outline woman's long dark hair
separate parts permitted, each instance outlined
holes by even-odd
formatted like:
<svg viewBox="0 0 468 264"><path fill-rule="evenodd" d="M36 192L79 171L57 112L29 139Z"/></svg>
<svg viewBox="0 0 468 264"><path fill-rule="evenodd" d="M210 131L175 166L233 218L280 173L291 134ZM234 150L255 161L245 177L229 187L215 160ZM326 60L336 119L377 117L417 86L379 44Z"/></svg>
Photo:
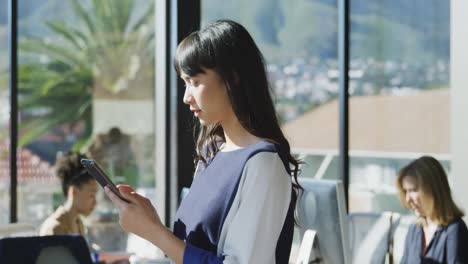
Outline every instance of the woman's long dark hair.
<svg viewBox="0 0 468 264"><path fill-rule="evenodd" d="M278 148L278 154L287 161L286 168L293 179L293 185L296 195L301 188L297 181L297 177L299 170L299 162L290 154L290 145L280 128L276 114L265 69L263 56L250 35L244 27L234 21L226 20L219 20L208 25L204 29L192 33L179 44L174 60L174 65L180 76L182 72L192 77L203 72L207 69L214 70L224 81L233 110L241 124L248 132L255 136L275 143ZM195 127L194 133L198 135L196 146L197 155L195 161L201 161L205 163L207 158L214 157L219 150L219 142L225 142L223 128L217 123L216 125Z"/></svg>

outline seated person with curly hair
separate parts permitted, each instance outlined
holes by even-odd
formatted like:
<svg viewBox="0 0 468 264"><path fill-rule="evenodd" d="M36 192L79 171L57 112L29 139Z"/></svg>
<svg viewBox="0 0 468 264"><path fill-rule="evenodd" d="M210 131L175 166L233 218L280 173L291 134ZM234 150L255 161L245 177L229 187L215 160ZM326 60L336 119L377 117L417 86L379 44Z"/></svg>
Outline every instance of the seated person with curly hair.
<svg viewBox="0 0 468 264"><path fill-rule="evenodd" d="M62 185L62 189L65 199L64 204L58 207L54 213L45 220L40 229L39 235L44 236L44 235L67 234L76 234L85 235L83 223L80 218L80 215L87 216L94 210L96 203L97 183L91 174L89 174L80 162L81 158L87 158L82 154L74 152L69 152L59 157L56 163L56 175L60 178Z"/></svg>

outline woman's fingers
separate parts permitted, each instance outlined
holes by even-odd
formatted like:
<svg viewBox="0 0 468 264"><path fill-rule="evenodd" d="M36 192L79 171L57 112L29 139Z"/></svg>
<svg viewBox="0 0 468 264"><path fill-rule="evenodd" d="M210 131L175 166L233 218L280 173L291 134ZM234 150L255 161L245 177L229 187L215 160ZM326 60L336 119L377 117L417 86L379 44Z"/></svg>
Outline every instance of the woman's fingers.
<svg viewBox="0 0 468 264"><path fill-rule="evenodd" d="M150 206L153 207L150 201L146 198L133 191L133 189L129 186L125 186L120 185L118 188L120 193L123 198L127 199L131 203L137 205L137 204L146 207ZM116 207L121 211L121 209L124 209L128 204L128 203L124 201L114 193L106 186L105 188L105 192L111 200Z"/></svg>
<svg viewBox="0 0 468 264"><path fill-rule="evenodd" d="M117 186L117 187L121 193L125 192L132 193L130 192L135 192L135 191L130 185L120 184L118 185Z"/></svg>
<svg viewBox="0 0 468 264"><path fill-rule="evenodd" d="M113 192L111 191L109 187L105 186L104 190L106 194L119 211L122 211L128 204L128 203L124 201ZM124 196L124 198L128 198L126 197ZM132 202L130 199L129 200Z"/></svg>
<svg viewBox="0 0 468 264"><path fill-rule="evenodd" d="M124 192L120 192L120 193L123 197L124 198L128 200L133 204L141 204L141 201L146 198L140 195L135 192L128 192L122 191Z"/></svg>
<svg viewBox="0 0 468 264"><path fill-rule="evenodd" d="M139 236L144 237L148 234L148 228L152 228L155 226L162 226L159 216L151 201L135 192L130 186L121 185L117 187L122 197L130 201L130 203L125 202L114 193L106 186L104 189L106 194L119 211L120 220L119 222L123 229L128 232L131 232Z"/></svg>
<svg viewBox="0 0 468 264"><path fill-rule="evenodd" d="M137 204L147 203L147 201L149 201L146 197L142 196L134 191L134 189L127 185L119 185L118 188L120 193L124 198L128 200L132 203Z"/></svg>

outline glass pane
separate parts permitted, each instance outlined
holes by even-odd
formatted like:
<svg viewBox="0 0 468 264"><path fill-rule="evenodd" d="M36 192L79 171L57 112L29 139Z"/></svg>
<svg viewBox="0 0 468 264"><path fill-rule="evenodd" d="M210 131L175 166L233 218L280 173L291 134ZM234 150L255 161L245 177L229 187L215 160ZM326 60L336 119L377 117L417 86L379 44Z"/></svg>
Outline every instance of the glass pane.
<svg viewBox="0 0 468 264"><path fill-rule="evenodd" d="M468 110L468 90L466 86L468 79L466 62L468 57L468 51L466 48L468 45L468 35L466 32L466 16L468 9L468 1L451 1L450 26L451 43L450 48L450 109L451 131L450 136L451 146L450 151L451 173L450 177L452 192L457 205L466 211L468 203L468 194L465 186L468 186L468 177L465 176L468 169L468 165L466 157L468 157L468 148L466 148L468 140L468 121L466 123Z"/></svg>
<svg viewBox="0 0 468 264"><path fill-rule="evenodd" d="M19 92L20 120L19 143L21 147L18 197L19 219L39 226L64 200L59 179L55 176L54 167L57 157L70 150L80 151L97 160L114 182L131 184L141 193L154 200L155 195L154 154L154 94L155 88L154 1L134 0L93 1L72 1L50 0L46 1L20 0L19 5ZM105 251L126 251L129 246L127 236L119 226L115 209L99 188L97 207L91 215L84 220L88 227L89 240Z"/></svg>
<svg viewBox="0 0 468 264"><path fill-rule="evenodd" d="M300 177L314 177L320 172L322 178L337 179L338 175L338 163L336 157L338 150L338 101L337 26L337 1L300 0L296 1L225 1L220 6L217 0L203 0L202 5L202 26L217 19L227 18L241 23L252 35L266 59L267 69L274 94L276 107L283 130L291 145L293 151L305 161ZM295 260L300 240L296 235L290 259Z"/></svg>
<svg viewBox="0 0 468 264"><path fill-rule="evenodd" d="M336 155L338 147L338 123L330 120L338 120L338 104L337 37L337 1L311 1L307 0L290 2L264 1L255 2L247 1L228 1L219 6L214 0L203 0L202 5L202 26L217 19L226 18L238 21L248 29L266 58L267 69L274 93L278 113L283 129L296 153L305 157L310 154L315 157L323 158L328 155ZM302 177L313 177L315 175L307 173Z"/></svg>
<svg viewBox="0 0 468 264"><path fill-rule="evenodd" d="M8 1L0 1L0 80L0 213L0 224L8 223L10 219L10 166L9 157L10 153L9 149L10 143L10 136L9 132L10 124L10 108L9 85L8 87L9 79L9 64L8 47L9 43L8 32Z"/></svg>
<svg viewBox="0 0 468 264"><path fill-rule="evenodd" d="M404 212L396 195L395 181L398 170L412 160L424 154L433 155L443 163L447 170L450 169L450 101L449 97L450 31L450 1L414 1L396 5L392 2L351 1L351 51L349 92L350 96L350 185L349 194L351 211L381 211L388 210Z"/></svg>

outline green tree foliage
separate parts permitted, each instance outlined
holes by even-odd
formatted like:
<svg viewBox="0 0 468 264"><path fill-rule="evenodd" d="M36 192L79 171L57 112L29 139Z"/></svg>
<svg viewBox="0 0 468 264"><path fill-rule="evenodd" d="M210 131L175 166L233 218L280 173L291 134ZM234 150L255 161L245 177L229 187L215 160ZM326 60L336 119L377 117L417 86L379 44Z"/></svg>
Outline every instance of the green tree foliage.
<svg viewBox="0 0 468 264"><path fill-rule="evenodd" d="M153 89L148 84L154 83L154 18L154 1L149 1L144 9L137 9L136 0L92 0L86 1L70 0L71 6L76 19L46 21L46 26L53 33L45 37L29 37L22 39L19 46L22 57L19 69L19 106L24 118L21 122L19 144L24 145L60 125L69 124L83 120L88 123L86 133L81 137L83 143L91 133L92 101L94 97L109 98L141 99L153 96Z"/></svg>

